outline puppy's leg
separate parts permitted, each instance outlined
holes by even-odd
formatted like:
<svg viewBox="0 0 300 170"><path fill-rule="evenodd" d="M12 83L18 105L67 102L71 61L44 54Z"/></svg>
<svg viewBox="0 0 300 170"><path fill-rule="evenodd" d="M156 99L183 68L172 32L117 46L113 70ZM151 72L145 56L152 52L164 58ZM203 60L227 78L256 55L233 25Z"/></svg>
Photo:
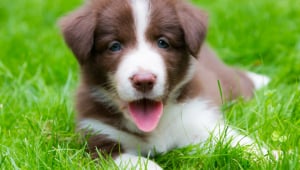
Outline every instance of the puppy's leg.
<svg viewBox="0 0 300 170"><path fill-rule="evenodd" d="M259 89L265 86L270 82L270 78L264 75L257 74L252 72L246 72L246 75L250 78L254 85L255 89Z"/></svg>
<svg viewBox="0 0 300 170"><path fill-rule="evenodd" d="M122 169L131 169L148 170L162 170L162 169L159 165L154 162L143 157L138 156L126 153L124 153L120 155L115 159L115 163Z"/></svg>
<svg viewBox="0 0 300 170"><path fill-rule="evenodd" d="M123 141L130 148L134 148L140 145L141 143L140 139L132 134L128 134L127 132L121 131L115 128L100 121L95 120L91 119L85 119L80 121L79 125L79 129L83 132L84 136L86 136L88 144L88 149L91 154L92 158L97 158L102 153L110 155L114 158L115 162L120 169L130 169L128 170L134 169L145 170L143 169L156 170L161 170L162 168L158 165L152 161L140 156L135 156L137 155L128 153L135 153L137 150L128 149L124 149L122 144L117 141Z"/></svg>
<svg viewBox="0 0 300 170"><path fill-rule="evenodd" d="M271 150L271 151L266 148L263 144L258 144L260 143L256 141L247 136L245 136L241 134L237 131L227 126L221 125L219 128L214 131L214 135L219 139L225 139L225 142L230 142L230 144L232 147L241 146L245 146L247 152L256 154L258 156L265 156L268 158L270 158L270 156L277 160L279 160L278 159L280 155L280 151Z"/></svg>

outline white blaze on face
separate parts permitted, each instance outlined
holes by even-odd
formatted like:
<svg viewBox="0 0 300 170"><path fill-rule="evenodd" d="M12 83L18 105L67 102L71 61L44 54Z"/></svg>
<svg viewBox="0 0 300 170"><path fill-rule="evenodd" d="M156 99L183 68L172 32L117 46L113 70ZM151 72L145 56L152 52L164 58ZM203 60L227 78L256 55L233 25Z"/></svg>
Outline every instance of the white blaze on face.
<svg viewBox="0 0 300 170"><path fill-rule="evenodd" d="M162 96L164 92L166 77L165 65L162 57L157 51L152 48L150 43L146 41L146 32L149 22L150 11L149 7L150 7L149 0L131 0L131 4L135 21L135 30L136 34L137 42L136 46L128 53L123 58L116 72L117 91L120 98L125 101L132 101L140 99L145 97L151 99L156 99ZM132 85L130 78L141 71L145 71L153 74L157 77L156 82L152 90L146 94L143 94L135 89Z"/></svg>
<svg viewBox="0 0 300 170"><path fill-rule="evenodd" d="M115 74L115 80L117 92L121 100L126 103L128 107L123 110L127 118L131 119L138 129L144 132L151 132L156 128L163 113L163 105L161 99L163 96L165 90L166 74L166 70L163 58L152 46L151 43L146 41L146 33L150 18L149 0L131 0L131 4L135 23L136 42L136 46L129 51L122 59ZM146 92L140 91L133 86L132 79L135 75L146 73L145 72L155 76L155 81L152 88Z"/></svg>

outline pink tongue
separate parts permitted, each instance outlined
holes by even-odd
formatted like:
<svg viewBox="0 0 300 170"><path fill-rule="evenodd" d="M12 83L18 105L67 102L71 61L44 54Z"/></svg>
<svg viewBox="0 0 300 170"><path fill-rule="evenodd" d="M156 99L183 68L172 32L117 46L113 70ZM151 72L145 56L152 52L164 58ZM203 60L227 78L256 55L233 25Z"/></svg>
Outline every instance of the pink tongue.
<svg viewBox="0 0 300 170"><path fill-rule="evenodd" d="M163 112L163 106L162 102L158 102L146 99L141 99L143 100L136 101L129 103L129 111L137 127L141 130L145 132L150 132L155 129L158 123Z"/></svg>

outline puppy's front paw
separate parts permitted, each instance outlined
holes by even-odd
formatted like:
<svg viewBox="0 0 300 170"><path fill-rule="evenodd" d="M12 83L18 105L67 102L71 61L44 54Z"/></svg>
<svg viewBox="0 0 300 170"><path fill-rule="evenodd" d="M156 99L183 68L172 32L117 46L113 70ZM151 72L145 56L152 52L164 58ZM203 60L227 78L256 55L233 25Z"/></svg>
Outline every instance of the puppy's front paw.
<svg viewBox="0 0 300 170"><path fill-rule="evenodd" d="M154 162L143 157L141 157L129 154L121 154L116 160L115 158L115 163L117 164L119 168L124 169L131 169L148 170L162 170L162 169L159 165Z"/></svg>
<svg viewBox="0 0 300 170"><path fill-rule="evenodd" d="M272 155L273 157L276 161L280 159L280 158L283 154L283 151L279 150L272 150L270 153L271 157Z"/></svg>
<svg viewBox="0 0 300 170"><path fill-rule="evenodd" d="M283 151L279 150L267 150L266 148L262 148L261 150L263 155L265 155L263 156L269 160L273 160L278 161L283 154Z"/></svg>
<svg viewBox="0 0 300 170"><path fill-rule="evenodd" d="M162 170L162 169L159 165L152 161L148 160L147 164L145 168L145 170L147 169L148 170Z"/></svg>
<svg viewBox="0 0 300 170"><path fill-rule="evenodd" d="M265 86L270 82L270 78L264 75L257 74L252 72L247 72L247 76L250 78L253 83L255 87L255 89L259 89Z"/></svg>

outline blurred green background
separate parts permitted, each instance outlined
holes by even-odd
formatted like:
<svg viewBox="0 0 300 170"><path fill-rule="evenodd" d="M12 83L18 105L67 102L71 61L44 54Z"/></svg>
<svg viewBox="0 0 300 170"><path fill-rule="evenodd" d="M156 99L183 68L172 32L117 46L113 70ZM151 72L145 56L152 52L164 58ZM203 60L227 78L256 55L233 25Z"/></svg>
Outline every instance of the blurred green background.
<svg viewBox="0 0 300 170"><path fill-rule="evenodd" d="M75 59L64 43L57 24L58 19L83 3L82 0L65 1L61 0L0 0L0 169L106 169L112 165L108 162L103 162L99 165L95 165L85 152L85 145L74 132L75 126L74 120L73 95L76 88L78 77L78 67ZM176 160L180 163L159 161L164 168L171 169L197 169L201 168L234 169L299 169L300 130L300 88L299 84L300 76L300 0L253 0L249 1L235 0L193 0L192 2L209 13L210 23L207 41L226 63L242 68L265 74L272 78L271 84L263 91L258 92L257 96L251 102L238 101L233 105L224 110L229 122L258 136L274 149L282 149L285 154L280 163L256 164L254 160L247 160L246 163L233 153L233 157L236 161L225 160L226 156L209 157L202 153L201 157L194 156L189 159L184 156L188 155L181 151L170 159ZM168 159L169 154L158 157L158 161ZM182 163L183 158L190 160Z"/></svg>

